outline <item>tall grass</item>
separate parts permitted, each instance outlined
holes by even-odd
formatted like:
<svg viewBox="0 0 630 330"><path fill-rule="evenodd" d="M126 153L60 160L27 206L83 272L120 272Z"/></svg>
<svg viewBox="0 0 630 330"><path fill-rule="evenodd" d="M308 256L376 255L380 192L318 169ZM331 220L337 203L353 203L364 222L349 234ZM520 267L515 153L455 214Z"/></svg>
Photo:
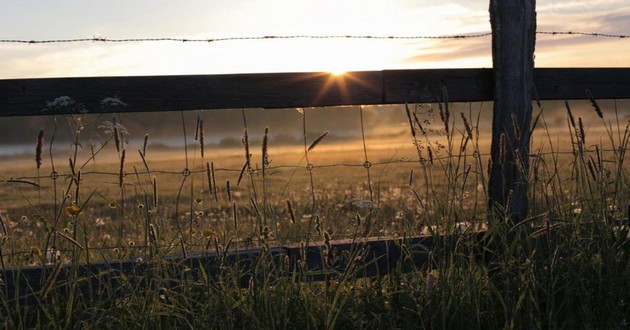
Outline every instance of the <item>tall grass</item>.
<svg viewBox="0 0 630 330"><path fill-rule="evenodd" d="M24 218L17 219L8 211L0 211L0 257L3 269L49 266L41 290L34 292L35 304L22 305L14 300L20 292L0 292L1 326L11 328L332 328L625 328L630 320L630 250L627 219L630 202L630 184L625 154L629 147L630 123L621 123L617 106L607 112L593 97L590 101L604 133L596 138L588 130L589 125L566 102L566 140L556 138L541 107L535 123L529 174L530 217L515 225L505 219L487 227L487 138L482 131L479 112L471 106L456 113L444 90L443 104L404 106L414 162L392 162L396 155L369 150L370 159L385 158L382 164L368 162L369 135L363 130L362 147L354 158L369 165L362 169L342 166L341 160L334 161L333 173L325 175L321 150L327 142L328 130L309 136L307 116L311 109L302 109L303 152L293 159L293 165L271 165L282 159L271 139L272 126L261 132L261 147L256 147L243 110L242 149L226 168L227 158L213 158L213 151L205 142L203 119L196 119L195 145L185 150L185 163L169 162L184 167L182 171L165 172L153 155L146 135L137 161L132 160L123 119L90 122L82 115L62 117L73 134L66 176L54 161L51 135L50 164L43 166L43 132L37 135L35 163L36 179L3 177L2 187L16 192ZM396 237L403 257L384 275L362 278L368 236ZM98 294L81 291L86 281L79 274L80 264L136 260L139 271L125 275L102 276ZM85 127L100 125L100 142L81 160ZM187 256L214 250L220 258L211 267L195 267ZM276 244L300 245L301 255L297 263L273 248ZM253 260L237 254L233 263L229 251L255 248L261 251ZM434 237L432 246L413 244L406 238L422 234ZM354 247L342 253L335 252L335 238L348 238ZM311 269L307 249L317 245L320 269ZM111 167L100 163L108 152L117 159ZM76 103L64 99L50 105L78 107ZM103 181L91 186L87 178L101 174ZM428 261L417 267L411 260L421 256ZM188 118L180 114L185 136ZM60 272L69 272L63 281L58 281ZM46 179L44 169L56 174ZM324 281L308 280L317 275ZM359 109L363 128L363 109Z"/></svg>

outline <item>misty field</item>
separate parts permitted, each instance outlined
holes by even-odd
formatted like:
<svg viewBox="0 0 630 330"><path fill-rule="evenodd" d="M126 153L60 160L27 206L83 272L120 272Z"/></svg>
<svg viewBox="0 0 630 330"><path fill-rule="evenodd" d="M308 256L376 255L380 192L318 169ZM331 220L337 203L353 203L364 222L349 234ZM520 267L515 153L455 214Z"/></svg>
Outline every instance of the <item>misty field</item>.
<svg viewBox="0 0 630 330"><path fill-rule="evenodd" d="M509 210L487 205L487 188L491 106L487 104L447 104L288 110L259 115L260 110L235 110L217 116L212 112L169 113L166 121L180 145L166 145L153 139L161 131L139 131L143 126L124 114L111 118L84 115L47 117L47 128L32 130L32 151L0 159L1 264L3 268L135 259L159 263L166 255L227 248L263 247L350 238L431 236L448 238L425 250L431 262L410 272L392 268L387 275L363 280L356 271L337 272L324 282L309 282L297 275L296 269L283 269L267 255L261 254L258 269L264 276L252 278L248 287L242 288L234 277L237 270L225 269L219 278L207 276L202 281L170 278L166 266L156 268L124 296L94 301L80 295L54 295L54 281L35 306L14 306L11 291L0 296L3 327L154 328L462 328L626 328L630 321L630 250L627 220L630 209L630 169L625 160L630 134L627 103L600 102L595 110L589 102L545 103L534 111L535 122L529 159L529 217L520 224L509 224ZM280 271L294 275L281 278L270 275ZM486 233L481 241L473 239L481 231ZM178 282L174 287L163 284L166 280Z"/></svg>

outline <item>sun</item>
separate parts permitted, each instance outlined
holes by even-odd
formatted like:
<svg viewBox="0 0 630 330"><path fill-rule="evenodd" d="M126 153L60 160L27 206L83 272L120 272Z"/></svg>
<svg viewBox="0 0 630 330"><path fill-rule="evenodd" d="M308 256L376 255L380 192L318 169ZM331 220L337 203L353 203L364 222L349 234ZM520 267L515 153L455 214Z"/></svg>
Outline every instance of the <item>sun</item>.
<svg viewBox="0 0 630 330"><path fill-rule="evenodd" d="M326 72L328 72L332 75L338 77L338 76L342 76L348 72L349 71L339 68L335 68L337 69L331 69Z"/></svg>

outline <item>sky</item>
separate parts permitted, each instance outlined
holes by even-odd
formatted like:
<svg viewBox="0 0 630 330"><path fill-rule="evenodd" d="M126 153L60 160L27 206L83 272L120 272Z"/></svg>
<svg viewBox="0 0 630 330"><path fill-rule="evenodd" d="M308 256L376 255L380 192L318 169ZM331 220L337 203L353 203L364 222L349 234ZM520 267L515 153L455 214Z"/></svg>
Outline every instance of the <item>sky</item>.
<svg viewBox="0 0 630 330"><path fill-rule="evenodd" d="M159 0L76 0L0 1L0 39L40 40L102 37L111 39L124 38L189 38L256 37L270 35L315 35L431 36L471 34L489 32L488 0L384 0L200 0L175 1ZM337 39L246 40L203 43L159 42L137 43L104 43L98 42L42 44L0 43L0 79L54 77L161 75L328 71L442 68L472 68L491 67L491 41L489 37L448 40L419 39L415 40L359 40ZM537 0L538 31L575 31L630 35L630 0ZM535 63L537 67L630 67L630 38L623 39L580 36L537 36Z"/></svg>

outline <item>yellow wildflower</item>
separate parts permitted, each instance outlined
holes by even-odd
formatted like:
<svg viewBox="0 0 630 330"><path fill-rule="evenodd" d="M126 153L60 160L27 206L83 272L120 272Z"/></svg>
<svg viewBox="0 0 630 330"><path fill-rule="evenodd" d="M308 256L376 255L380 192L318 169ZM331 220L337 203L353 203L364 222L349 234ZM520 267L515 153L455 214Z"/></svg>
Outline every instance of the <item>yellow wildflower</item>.
<svg viewBox="0 0 630 330"><path fill-rule="evenodd" d="M39 256L41 255L41 251L38 247L34 246L32 248L31 246L30 254L34 256Z"/></svg>
<svg viewBox="0 0 630 330"><path fill-rule="evenodd" d="M65 209L66 214L70 216L75 216L79 214L81 210L78 206L74 205L69 205L71 206L67 206Z"/></svg>
<svg viewBox="0 0 630 330"><path fill-rule="evenodd" d="M213 230L211 229L205 229L202 233L205 238L208 239L212 238L214 234Z"/></svg>

